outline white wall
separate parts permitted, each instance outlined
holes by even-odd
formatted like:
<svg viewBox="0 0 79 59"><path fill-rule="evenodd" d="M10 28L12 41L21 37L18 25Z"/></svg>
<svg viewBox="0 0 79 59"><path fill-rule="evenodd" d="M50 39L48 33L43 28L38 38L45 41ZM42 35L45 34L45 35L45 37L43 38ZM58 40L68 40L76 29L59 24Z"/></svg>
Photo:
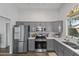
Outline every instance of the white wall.
<svg viewBox="0 0 79 59"><path fill-rule="evenodd" d="M58 14L56 10L54 10L46 8L29 8L27 9L28 8L19 10L19 19L17 20L22 21L54 21L58 20Z"/></svg>
<svg viewBox="0 0 79 59"><path fill-rule="evenodd" d="M10 33L10 38L9 42L10 48L10 53L12 53L12 27L14 23L15 25L15 20L17 20L17 14L18 16L17 11L17 7L16 9L15 5L11 4L7 4L3 3L5 4L0 4L0 16L6 17L10 19L11 20L10 23L10 30L11 28ZM4 47L5 47L5 46L1 46ZM5 43L3 44L5 45Z"/></svg>
<svg viewBox="0 0 79 59"><path fill-rule="evenodd" d="M26 9L28 8L22 9L20 9L18 10L19 16L18 20L21 21L52 21L63 20L63 33L62 37L65 37L67 33L65 32L67 31L66 28L66 21L65 21L67 18L67 16L66 16L69 11L70 11L73 6L74 5L76 4L63 4L63 6L60 6L62 7L56 10L52 10L52 7L51 9L47 8L30 8Z"/></svg>

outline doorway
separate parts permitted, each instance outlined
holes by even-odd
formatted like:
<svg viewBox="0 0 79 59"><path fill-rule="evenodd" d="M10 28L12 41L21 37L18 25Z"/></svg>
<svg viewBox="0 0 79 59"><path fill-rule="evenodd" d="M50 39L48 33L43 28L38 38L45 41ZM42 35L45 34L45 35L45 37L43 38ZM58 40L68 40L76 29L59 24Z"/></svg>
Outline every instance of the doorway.
<svg viewBox="0 0 79 59"><path fill-rule="evenodd" d="M0 16L0 54L7 53L9 53L9 47L10 49L9 41L10 39L9 40L10 36L10 31L9 33L10 29L10 24L9 19L4 17Z"/></svg>

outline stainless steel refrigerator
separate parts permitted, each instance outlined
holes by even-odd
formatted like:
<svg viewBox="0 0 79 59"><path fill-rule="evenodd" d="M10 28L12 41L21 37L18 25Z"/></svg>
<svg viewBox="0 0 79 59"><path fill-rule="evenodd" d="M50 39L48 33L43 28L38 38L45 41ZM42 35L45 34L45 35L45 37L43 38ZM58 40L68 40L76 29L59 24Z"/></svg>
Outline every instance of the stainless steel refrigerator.
<svg viewBox="0 0 79 59"><path fill-rule="evenodd" d="M25 25L15 25L13 29L13 37L14 45L13 43L14 52L27 52L27 47L28 41L27 43L28 35L29 31L28 30L29 27Z"/></svg>

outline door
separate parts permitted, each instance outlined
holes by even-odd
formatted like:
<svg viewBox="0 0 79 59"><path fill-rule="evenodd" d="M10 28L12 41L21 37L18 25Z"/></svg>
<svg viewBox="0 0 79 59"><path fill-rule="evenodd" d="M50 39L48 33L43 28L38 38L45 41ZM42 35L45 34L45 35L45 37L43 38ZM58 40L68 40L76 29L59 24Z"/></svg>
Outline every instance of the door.
<svg viewBox="0 0 79 59"><path fill-rule="evenodd" d="M23 49L24 45L23 47L24 42L18 42L18 52L23 52Z"/></svg>
<svg viewBox="0 0 79 59"><path fill-rule="evenodd" d="M2 16L0 16L0 49L1 47L0 53L5 53L3 52L8 53L9 53L9 49L10 51L9 47L11 42L9 42L10 40L9 41L11 31L10 33L10 19L6 18ZM3 48L4 48L4 49L3 50ZM5 51L4 52L4 50L5 50Z"/></svg>
<svg viewBox="0 0 79 59"><path fill-rule="evenodd" d="M28 45L29 51L34 51L35 49L35 41L33 39L29 39L28 42L29 44Z"/></svg>
<svg viewBox="0 0 79 59"><path fill-rule="evenodd" d="M27 49L28 45L27 47L28 44L26 39L24 42L24 46L23 50L24 48L23 52L27 52Z"/></svg>
<svg viewBox="0 0 79 59"><path fill-rule="evenodd" d="M13 53L17 53L18 51L18 38L17 40L13 40Z"/></svg>
<svg viewBox="0 0 79 59"><path fill-rule="evenodd" d="M58 44L58 52L57 52L59 56L63 56L64 54L64 49L62 48L64 48L59 42Z"/></svg>
<svg viewBox="0 0 79 59"><path fill-rule="evenodd" d="M50 51L54 50L53 43L53 39L47 39L47 50Z"/></svg>

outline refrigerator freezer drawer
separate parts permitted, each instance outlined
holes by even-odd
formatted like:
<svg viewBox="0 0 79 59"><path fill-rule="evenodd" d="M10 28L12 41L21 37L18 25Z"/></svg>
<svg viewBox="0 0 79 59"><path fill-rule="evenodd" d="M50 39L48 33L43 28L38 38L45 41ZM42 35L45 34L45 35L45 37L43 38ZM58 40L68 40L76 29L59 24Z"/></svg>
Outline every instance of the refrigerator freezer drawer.
<svg viewBox="0 0 79 59"><path fill-rule="evenodd" d="M19 44L18 48L18 52L23 52L23 49L24 45L23 47L24 42L18 42Z"/></svg>

